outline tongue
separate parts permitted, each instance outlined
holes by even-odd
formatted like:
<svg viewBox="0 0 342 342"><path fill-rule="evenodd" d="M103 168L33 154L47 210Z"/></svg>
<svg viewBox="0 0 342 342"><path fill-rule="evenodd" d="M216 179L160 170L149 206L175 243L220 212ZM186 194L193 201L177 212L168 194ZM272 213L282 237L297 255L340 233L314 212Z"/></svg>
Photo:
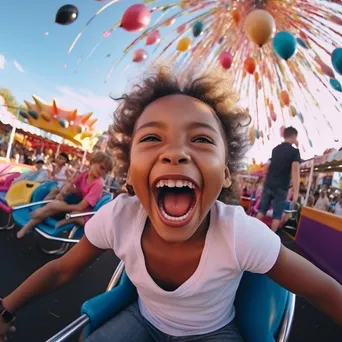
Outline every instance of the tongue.
<svg viewBox="0 0 342 342"><path fill-rule="evenodd" d="M189 209L192 202L192 194L190 193L171 193L171 192L165 194L163 200L163 206L166 213L171 216L180 217L186 214Z"/></svg>

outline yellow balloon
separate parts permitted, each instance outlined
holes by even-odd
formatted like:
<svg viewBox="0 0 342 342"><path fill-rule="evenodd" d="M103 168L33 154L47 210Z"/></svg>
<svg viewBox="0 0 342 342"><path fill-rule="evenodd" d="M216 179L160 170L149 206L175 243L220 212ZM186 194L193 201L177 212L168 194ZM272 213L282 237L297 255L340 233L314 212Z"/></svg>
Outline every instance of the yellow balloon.
<svg viewBox="0 0 342 342"><path fill-rule="evenodd" d="M276 31L276 27L275 22L271 14L267 10L256 9L249 13L246 18L244 24L245 32L250 41L254 42L260 47L266 43L274 36Z"/></svg>
<svg viewBox="0 0 342 342"><path fill-rule="evenodd" d="M191 47L192 42L191 38L187 37L183 37L183 38L179 40L177 47L177 50L181 52L184 52L190 49Z"/></svg>

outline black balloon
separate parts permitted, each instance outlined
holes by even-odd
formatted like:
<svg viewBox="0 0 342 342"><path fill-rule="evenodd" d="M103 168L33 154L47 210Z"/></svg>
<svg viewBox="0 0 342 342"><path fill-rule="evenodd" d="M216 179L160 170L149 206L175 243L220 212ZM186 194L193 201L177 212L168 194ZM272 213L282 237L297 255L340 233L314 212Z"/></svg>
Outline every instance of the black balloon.
<svg viewBox="0 0 342 342"><path fill-rule="evenodd" d="M68 4L63 6L57 11L56 15L55 22L62 25L68 25L74 22L77 18L79 13L77 7L73 5Z"/></svg>

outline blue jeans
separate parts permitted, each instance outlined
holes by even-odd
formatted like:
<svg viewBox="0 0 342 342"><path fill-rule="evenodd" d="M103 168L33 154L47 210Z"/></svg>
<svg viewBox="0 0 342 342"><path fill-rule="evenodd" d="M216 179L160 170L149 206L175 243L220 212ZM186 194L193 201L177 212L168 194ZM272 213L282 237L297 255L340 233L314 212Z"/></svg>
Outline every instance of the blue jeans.
<svg viewBox="0 0 342 342"><path fill-rule="evenodd" d="M122 311L102 326L87 338L85 342L168 342L174 341L175 342L223 342L243 342L243 340L234 321L216 331L202 335L198 335L179 337L170 336L160 331L156 328L143 317L140 312L137 301Z"/></svg>
<svg viewBox="0 0 342 342"><path fill-rule="evenodd" d="M264 215L266 214L272 202L273 214L273 219L278 219L279 221L282 217L285 208L285 204L287 196L288 191L283 189L272 189L266 186L265 186L263 190L262 196L258 210L258 211Z"/></svg>

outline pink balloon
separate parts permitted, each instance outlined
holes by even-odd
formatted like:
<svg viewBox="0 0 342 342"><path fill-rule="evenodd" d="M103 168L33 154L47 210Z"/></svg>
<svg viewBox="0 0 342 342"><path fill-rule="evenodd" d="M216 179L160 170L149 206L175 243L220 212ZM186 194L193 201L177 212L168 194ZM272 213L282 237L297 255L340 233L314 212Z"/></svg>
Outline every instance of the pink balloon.
<svg viewBox="0 0 342 342"><path fill-rule="evenodd" d="M271 119L274 121L278 120L277 119L277 116L275 112L273 110L270 114Z"/></svg>
<svg viewBox="0 0 342 342"><path fill-rule="evenodd" d="M220 54L219 59L220 63L223 68L225 69L229 69L231 67L233 59L233 57L231 53L227 51L224 51Z"/></svg>
<svg viewBox="0 0 342 342"><path fill-rule="evenodd" d="M158 30L155 30L151 32L147 35L146 41L146 45L152 45L156 43L159 43L160 39L160 34Z"/></svg>
<svg viewBox="0 0 342 342"><path fill-rule="evenodd" d="M137 63L141 62L147 58L147 54L145 50L143 49L139 49L135 51L133 55L133 62Z"/></svg>
<svg viewBox="0 0 342 342"><path fill-rule="evenodd" d="M149 25L151 18L151 13L149 9L143 4L136 4L131 6L127 9L123 15L121 22L121 27L130 32L137 32L142 30Z"/></svg>
<svg viewBox="0 0 342 342"><path fill-rule="evenodd" d="M179 33L182 33L186 30L187 26L186 24L184 24L180 25L177 29L178 34Z"/></svg>

